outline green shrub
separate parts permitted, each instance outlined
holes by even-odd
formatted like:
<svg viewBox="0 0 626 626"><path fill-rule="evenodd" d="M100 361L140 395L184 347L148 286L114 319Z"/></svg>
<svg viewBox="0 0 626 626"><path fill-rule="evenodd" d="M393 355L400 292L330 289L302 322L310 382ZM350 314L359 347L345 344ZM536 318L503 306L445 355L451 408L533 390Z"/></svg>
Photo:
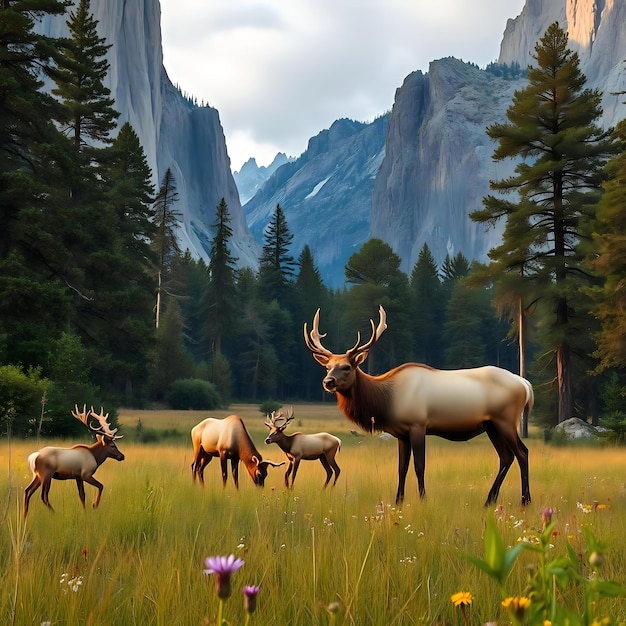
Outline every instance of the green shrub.
<svg viewBox="0 0 626 626"><path fill-rule="evenodd" d="M47 387L48 380L41 378L40 369L30 369L26 372L19 367L14 365L0 366L0 419L3 431L10 425L13 434L22 436L35 433L37 428L42 409L41 402Z"/></svg>
<svg viewBox="0 0 626 626"><path fill-rule="evenodd" d="M275 411L278 411L283 406L280 402L269 399L262 403L259 407L259 411L264 415L268 415Z"/></svg>
<svg viewBox="0 0 626 626"><path fill-rule="evenodd" d="M173 382L170 388L168 399L169 404L172 409L185 410L213 410L221 407L221 398L215 386L210 382L198 379L180 379Z"/></svg>

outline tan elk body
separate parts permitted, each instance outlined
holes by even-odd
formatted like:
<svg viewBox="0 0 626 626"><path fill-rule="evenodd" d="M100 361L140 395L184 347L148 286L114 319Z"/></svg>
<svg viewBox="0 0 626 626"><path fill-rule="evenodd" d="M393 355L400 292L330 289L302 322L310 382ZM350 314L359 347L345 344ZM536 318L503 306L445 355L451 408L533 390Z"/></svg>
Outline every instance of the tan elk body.
<svg viewBox="0 0 626 626"><path fill-rule="evenodd" d="M72 415L96 435L96 443L89 445L79 444L70 448L64 448L47 446L29 455L28 463L33 475L31 483L26 487L24 495L23 516L27 516L30 498L41 485L41 499L49 509L54 510L49 501L49 492L52 480L75 480L82 505L85 506L85 498L84 483L92 484L98 490L93 503L93 509L99 505L104 486L93 475L99 466L109 457L122 462L125 457L115 444L115 440L123 437L115 434L117 429L112 430L107 422L108 414L104 415L102 408L99 416L91 407L89 415L96 418L101 425L97 428L88 423L88 414L84 406L81 414L76 406Z"/></svg>
<svg viewBox="0 0 626 626"><path fill-rule="evenodd" d="M310 335L304 323L304 341L315 358L327 371L322 383L325 390L336 395L338 405L347 418L368 432L375 430L387 432L398 439L398 488L395 502L399 504L404 500L405 481L412 453L420 497L424 497L425 435L435 435L454 441L467 441L485 431L500 458L499 470L484 504L489 505L497 499L501 485L514 459L519 463L521 478L522 506L531 501L528 472L528 450L518 435L518 424L523 413L529 414L533 404L533 390L529 381L507 370L493 366L456 370L438 370L419 363L406 363L378 376L369 375L360 369L370 349L386 329L386 315L382 305L379 310L380 320L377 327L370 319L372 331L371 340L360 346L360 334L353 348L342 354L334 354L322 345L319 330L319 308L316 313Z"/></svg>
<svg viewBox="0 0 626 626"><path fill-rule="evenodd" d="M268 436L265 440L266 444L276 443L283 451L287 457L289 462L288 468L285 474L285 486L290 488L289 479L291 474L291 486L292 488L301 460L319 460L324 468L327 475L324 487L328 485L334 473L334 487L341 471L335 459L337 453L341 447L341 440L335 436L325 432L312 434L296 433L289 435L284 433L285 428L291 423L294 418L292 409L286 416L273 412L265 423L270 430Z"/></svg>
<svg viewBox="0 0 626 626"><path fill-rule="evenodd" d="M263 487L268 473L268 466L280 466L285 463L278 464L268 460L263 460L261 455L255 446L241 418L236 415L231 415L223 419L207 418L192 428L191 433L193 448L192 476L195 482L196 476L204 485L204 469L214 457L218 457L220 461L223 484L226 485L228 472L228 462L230 459L234 484L238 489L238 469L240 461L244 464L255 485Z"/></svg>

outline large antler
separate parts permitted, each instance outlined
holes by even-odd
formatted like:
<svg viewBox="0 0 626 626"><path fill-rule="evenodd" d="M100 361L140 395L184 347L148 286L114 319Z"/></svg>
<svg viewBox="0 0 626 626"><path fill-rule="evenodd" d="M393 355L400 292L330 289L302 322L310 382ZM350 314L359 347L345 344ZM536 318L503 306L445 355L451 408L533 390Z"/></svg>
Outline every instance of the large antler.
<svg viewBox="0 0 626 626"><path fill-rule="evenodd" d="M107 437L114 439L118 439L124 436L122 435L116 435L117 429L111 430L110 425L106 420L108 419L108 413L104 415L102 406L101 409L100 415L96 414L92 406L89 412L87 412L85 404L81 413L75 403L75 411L72 411L72 415L86 426L89 430L95 434L105 435ZM94 417L100 422L100 427L94 427L88 420L88 414Z"/></svg>
<svg viewBox="0 0 626 626"><path fill-rule="evenodd" d="M326 334L320 334L318 329L320 309L318 308L314 317L312 330L310 332L310 337L307 331L307 322L304 323L304 337L306 345L313 353L330 357L334 354L321 344L321 338L326 336Z"/></svg>
<svg viewBox="0 0 626 626"><path fill-rule="evenodd" d="M379 322L377 328L372 320L370 319L372 334L368 342L360 346L360 333L357 333L357 342L346 354L350 356L356 356L369 350L375 342L376 343L384 331L387 327L386 320L386 314L382 305L379 308Z"/></svg>
<svg viewBox="0 0 626 626"><path fill-rule="evenodd" d="M118 439L123 437L123 435L116 435L118 428L111 430L110 425L107 421L109 414L104 415L103 407L101 407L100 414L97 415L92 405L90 412L90 415L97 419L100 424L100 429L93 429L93 426L91 427L94 431L114 439Z"/></svg>
<svg viewBox="0 0 626 626"><path fill-rule="evenodd" d="M268 420L265 421L265 425L271 428L276 428L282 430L294 419L293 407L291 407L285 417L280 410L278 412L274 411L268 416Z"/></svg>

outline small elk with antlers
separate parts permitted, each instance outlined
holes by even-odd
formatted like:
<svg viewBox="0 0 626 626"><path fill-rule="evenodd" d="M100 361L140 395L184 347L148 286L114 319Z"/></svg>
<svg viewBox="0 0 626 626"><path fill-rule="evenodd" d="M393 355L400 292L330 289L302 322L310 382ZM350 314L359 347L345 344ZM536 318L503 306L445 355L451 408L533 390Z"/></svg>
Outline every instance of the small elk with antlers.
<svg viewBox="0 0 626 626"><path fill-rule="evenodd" d="M219 457L221 466L222 479L225 487L228 473L227 468L228 460L231 460L231 471L236 488L238 488L238 473L239 461L243 462L255 485L263 488L268 472L268 466L278 467L285 464L262 459L261 455L255 446L241 418L236 415L231 415L223 419L207 418L195 426L191 431L194 454L192 466L192 474L194 482L197 476L203 486L204 482L204 470L213 457Z"/></svg>
<svg viewBox="0 0 626 626"><path fill-rule="evenodd" d="M27 516L30 498L41 485L42 489L41 499L50 510L54 510L49 501L49 492L52 480L75 480L82 505L85 508L85 498L84 481L99 489L92 505L95 509L99 504L104 486L93 475L99 466L109 457L122 462L125 457L115 444L115 440L124 436L116 434L117 428L112 430L107 420L109 414L104 415L102 407L99 416L92 407L88 414L84 405L82 414L76 405L72 415L86 426L96 436L97 442L89 446L81 444L66 448L48 446L29 455L28 463L33 473L33 478L30 484L26 487L24 495L23 516ZM88 420L89 416L98 420L100 427L94 427Z"/></svg>
<svg viewBox="0 0 626 626"><path fill-rule="evenodd" d="M287 456L289 463L285 476L285 485L289 488L289 478L291 474L291 488L293 486L298 469L301 460L319 460L326 471L327 476L324 488L329 484L334 472L334 487L341 471L334 458L341 447L341 440L331 434L324 432L312 434L295 433L287 436L284 431L294 418L293 409L289 409L288 415L284 416L279 412L272 412L264 424L270 429L269 435L265 440L266 444L276 443Z"/></svg>
<svg viewBox="0 0 626 626"><path fill-rule="evenodd" d="M319 308L315 314L310 336L304 323L304 339L313 356L327 371L322 383L325 390L336 395L338 405L347 418L366 431L378 430L388 433L398 439L398 488L395 502L400 505L404 498L405 481L412 453L420 496L424 498L425 435L435 435L454 441L465 441L486 432L499 457L499 470L485 502L486 506L496 501L502 483L515 458L519 464L521 477L522 506L531 502L528 473L528 450L518 435L517 427L523 412L528 416L533 404L532 385L525 379L507 370L492 366L458 370L438 370L419 363L406 363L378 376L369 375L360 369L370 350L387 327L385 311L381 305L379 312L380 320L377 328L371 319L372 338L362 345L359 333L355 345L344 354L334 354L322 345L321 340L325 335L319 333Z"/></svg>

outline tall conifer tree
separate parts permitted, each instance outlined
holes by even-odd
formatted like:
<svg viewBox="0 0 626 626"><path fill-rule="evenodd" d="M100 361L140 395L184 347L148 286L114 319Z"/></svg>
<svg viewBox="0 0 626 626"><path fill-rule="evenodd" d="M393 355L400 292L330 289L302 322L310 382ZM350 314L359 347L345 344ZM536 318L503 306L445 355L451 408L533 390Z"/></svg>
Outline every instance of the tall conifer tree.
<svg viewBox="0 0 626 626"><path fill-rule="evenodd" d="M525 268L524 282L540 298L546 312L549 331L544 338L545 348L553 354L558 391L557 421L562 421L574 416L572 351L584 333L580 323L584 316L584 305L577 301L577 290L581 274L580 233L600 195L604 163L613 149L609 131L602 130L596 123L601 114L601 93L584 88L586 80L579 68L578 55L569 49L567 34L554 22L534 49L535 65L528 68L528 87L515 93L513 103L507 112L508 123L496 124L487 129L489 136L499 142L492 158L497 161L507 158L521 159L512 177L491 183L491 188L504 193L517 192L518 201L508 201L499 196L488 195L484 200L484 208L470 215L475 221L494 224L502 218L506 218L505 241L499 249L491 251L495 281L500 279L501 272L509 270L518 271L522 263ZM504 268L497 263L507 257L515 265ZM523 235L515 240L515 233Z"/></svg>
<svg viewBox="0 0 626 626"><path fill-rule="evenodd" d="M295 269L295 262L289 251L294 236L289 229L285 215L281 206L278 204L264 234L264 244L260 260L259 281L261 298L267 303L276 298L281 305L286 303L288 289L292 281Z"/></svg>

